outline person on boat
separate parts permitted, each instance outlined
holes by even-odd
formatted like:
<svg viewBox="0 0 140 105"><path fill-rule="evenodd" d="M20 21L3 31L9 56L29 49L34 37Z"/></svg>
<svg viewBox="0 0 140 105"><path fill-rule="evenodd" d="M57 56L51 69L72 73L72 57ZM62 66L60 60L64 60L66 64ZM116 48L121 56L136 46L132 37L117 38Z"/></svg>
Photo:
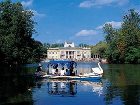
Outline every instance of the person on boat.
<svg viewBox="0 0 140 105"><path fill-rule="evenodd" d="M37 68L36 72L41 72L42 70L42 66L39 62L39 64Z"/></svg>
<svg viewBox="0 0 140 105"><path fill-rule="evenodd" d="M55 68L53 68L51 72L52 72L52 75L56 74L55 73Z"/></svg>
<svg viewBox="0 0 140 105"><path fill-rule="evenodd" d="M68 69L66 69L66 74L65 72L66 76L70 76L70 70Z"/></svg>
<svg viewBox="0 0 140 105"><path fill-rule="evenodd" d="M34 73L38 76L42 76L43 75L42 66L39 62L37 69L36 68L36 73Z"/></svg>
<svg viewBox="0 0 140 105"><path fill-rule="evenodd" d="M63 76L65 75L65 71L63 66L60 72L60 75Z"/></svg>
<svg viewBox="0 0 140 105"><path fill-rule="evenodd" d="M58 70L58 68L56 68L55 73L56 77L57 76L59 75Z"/></svg>
<svg viewBox="0 0 140 105"><path fill-rule="evenodd" d="M53 65L52 74L57 76L58 74L58 64L55 64Z"/></svg>
<svg viewBox="0 0 140 105"><path fill-rule="evenodd" d="M75 75L77 75L77 70L75 70Z"/></svg>
<svg viewBox="0 0 140 105"><path fill-rule="evenodd" d="M70 70L70 76L75 76L74 67L71 67Z"/></svg>

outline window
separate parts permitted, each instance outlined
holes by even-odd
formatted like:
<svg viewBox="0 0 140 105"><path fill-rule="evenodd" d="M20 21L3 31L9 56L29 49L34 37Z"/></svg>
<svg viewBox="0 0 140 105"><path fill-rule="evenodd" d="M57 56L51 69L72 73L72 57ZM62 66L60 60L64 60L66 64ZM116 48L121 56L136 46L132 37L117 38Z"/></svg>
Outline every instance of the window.
<svg viewBox="0 0 140 105"><path fill-rule="evenodd" d="M80 52L81 51L77 51L78 55Z"/></svg>
<svg viewBox="0 0 140 105"><path fill-rule="evenodd" d="M64 55L64 51L61 51L61 55Z"/></svg>

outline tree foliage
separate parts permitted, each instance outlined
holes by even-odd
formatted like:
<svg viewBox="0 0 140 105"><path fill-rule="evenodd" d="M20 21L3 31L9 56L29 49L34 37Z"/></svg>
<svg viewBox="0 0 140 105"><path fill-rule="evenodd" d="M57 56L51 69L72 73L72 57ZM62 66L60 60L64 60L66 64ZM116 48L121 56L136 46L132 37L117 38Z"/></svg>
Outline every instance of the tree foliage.
<svg viewBox="0 0 140 105"><path fill-rule="evenodd" d="M110 63L140 63L140 30L140 17L139 13L134 10L135 9L130 9L128 13L123 18L123 20L122 25L120 29L117 29L113 28L111 24L106 24L103 28L103 30L106 35L106 37L105 38L108 45L106 52L107 58Z"/></svg>
<svg viewBox="0 0 140 105"><path fill-rule="evenodd" d="M87 44L81 43L80 42L79 47L89 47L89 45Z"/></svg>
<svg viewBox="0 0 140 105"><path fill-rule="evenodd" d="M53 48L60 47L64 47L64 44L62 43L53 43L55 44L50 44L50 47Z"/></svg>
<svg viewBox="0 0 140 105"><path fill-rule="evenodd" d="M25 10L22 5L21 3L13 3L9 0L4 1L6 2L0 2L0 62L3 63L26 63L29 61L33 61L38 59L41 54L40 51L41 53L40 47L43 45L39 42L34 40L32 37L33 32L35 32L34 27L35 22L32 20L33 14L33 12L29 10Z"/></svg>
<svg viewBox="0 0 140 105"><path fill-rule="evenodd" d="M96 46L91 46L91 56L93 57L94 54L99 54L101 58L105 58L105 52L107 48L107 43L103 41L100 41L100 42L95 45Z"/></svg>

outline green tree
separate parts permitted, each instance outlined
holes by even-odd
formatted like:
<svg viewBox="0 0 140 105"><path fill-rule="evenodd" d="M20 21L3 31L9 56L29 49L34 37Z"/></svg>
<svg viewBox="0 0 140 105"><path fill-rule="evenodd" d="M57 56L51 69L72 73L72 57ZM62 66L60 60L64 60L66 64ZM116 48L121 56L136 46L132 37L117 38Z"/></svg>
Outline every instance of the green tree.
<svg viewBox="0 0 140 105"><path fill-rule="evenodd" d="M118 29L113 28L111 24L105 24L105 27L104 25L103 30L106 35L105 39L107 43L108 46L106 50L106 55L108 62L109 62L112 63L110 62L115 63L120 63L119 57L120 59L120 54L117 48L117 44L119 31Z"/></svg>
<svg viewBox="0 0 140 105"><path fill-rule="evenodd" d="M34 53L35 49L37 49L40 44L37 44L37 43L32 37L33 32L35 32L34 27L35 22L32 20L33 14L33 12L29 10L25 10L22 5L21 3L13 3L9 0L4 1L6 2L0 2L0 62L3 63L22 63L26 63L30 60L29 59L33 58Z"/></svg>
<svg viewBox="0 0 140 105"><path fill-rule="evenodd" d="M125 60L126 63L140 63L140 53L139 55L140 48L140 17L139 13L134 10L135 9L130 9L128 14L124 16L123 20L122 29L122 34L125 38L124 39L126 45Z"/></svg>
<svg viewBox="0 0 140 105"><path fill-rule="evenodd" d="M53 43L55 44L51 44L50 47L53 48L59 47L63 47L65 45L62 43Z"/></svg>
<svg viewBox="0 0 140 105"><path fill-rule="evenodd" d="M112 63L140 63L140 53L139 55L140 47L140 17L139 13L134 10L135 9L130 9L128 13L128 14L125 15L123 19L122 26L120 29L117 29L113 28L111 24L106 24L103 28L104 32L106 35L106 37L105 38L108 45L106 52L106 56L109 62Z"/></svg>
<svg viewBox="0 0 140 105"><path fill-rule="evenodd" d="M80 42L79 47L89 47L89 45L87 44L81 43Z"/></svg>
<svg viewBox="0 0 140 105"><path fill-rule="evenodd" d="M140 17L139 13L134 10L135 9L130 9L128 14L124 16L123 20L122 29L123 36L125 36L125 40L127 47L134 46L134 47L138 47L140 44Z"/></svg>
<svg viewBox="0 0 140 105"><path fill-rule="evenodd" d="M100 42L95 45L96 46L91 46L91 54L93 58L93 55L98 54L99 54L101 58L105 58L105 52L107 48L107 43L103 41L100 41Z"/></svg>

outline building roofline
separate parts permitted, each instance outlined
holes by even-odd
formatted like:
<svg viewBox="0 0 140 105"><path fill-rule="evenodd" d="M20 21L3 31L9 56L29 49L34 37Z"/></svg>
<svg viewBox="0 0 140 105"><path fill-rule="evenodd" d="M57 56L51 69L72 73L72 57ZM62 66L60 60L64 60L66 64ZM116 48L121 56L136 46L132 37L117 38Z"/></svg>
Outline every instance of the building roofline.
<svg viewBox="0 0 140 105"><path fill-rule="evenodd" d="M73 49L76 50L74 49L79 50L91 50L91 48L87 48L75 47L62 47L58 48L50 48L47 50L59 50L68 49L69 50Z"/></svg>

